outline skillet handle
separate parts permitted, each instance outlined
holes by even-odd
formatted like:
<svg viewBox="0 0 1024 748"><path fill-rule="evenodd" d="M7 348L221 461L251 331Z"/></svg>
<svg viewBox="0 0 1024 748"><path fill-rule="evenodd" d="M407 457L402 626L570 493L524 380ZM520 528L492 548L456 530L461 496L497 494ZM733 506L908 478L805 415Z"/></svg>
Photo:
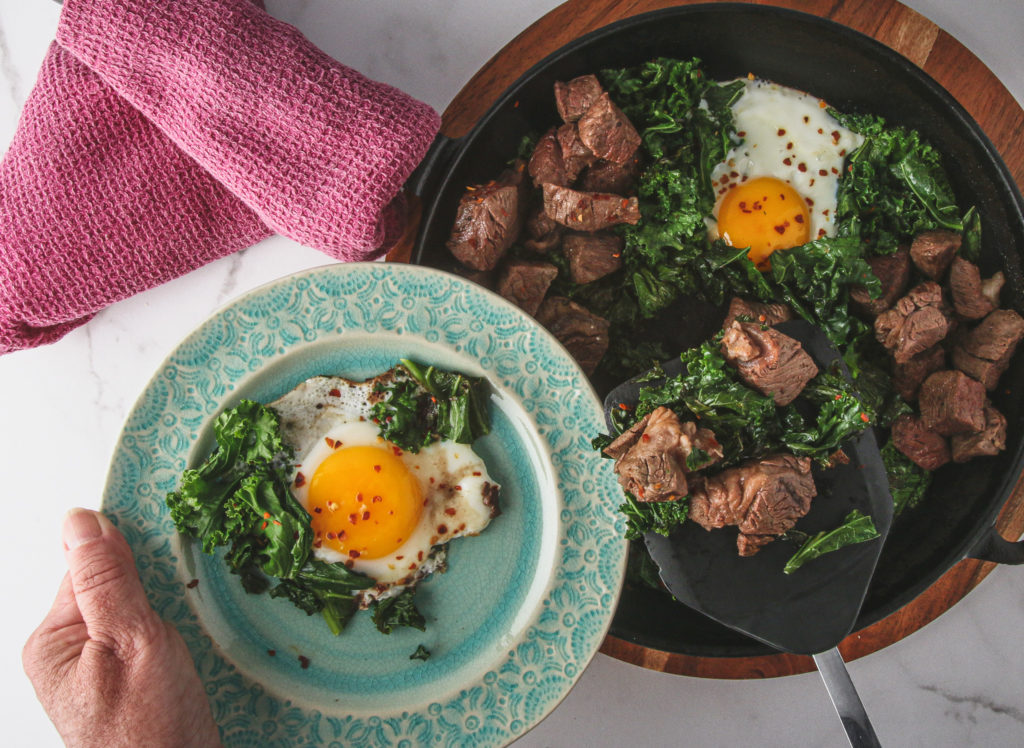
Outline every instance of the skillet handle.
<svg viewBox="0 0 1024 748"><path fill-rule="evenodd" d="M976 545L968 552L967 557L1000 564L1017 565L1024 564L1024 540L1013 542L1004 539L994 527L990 527L979 539Z"/></svg>

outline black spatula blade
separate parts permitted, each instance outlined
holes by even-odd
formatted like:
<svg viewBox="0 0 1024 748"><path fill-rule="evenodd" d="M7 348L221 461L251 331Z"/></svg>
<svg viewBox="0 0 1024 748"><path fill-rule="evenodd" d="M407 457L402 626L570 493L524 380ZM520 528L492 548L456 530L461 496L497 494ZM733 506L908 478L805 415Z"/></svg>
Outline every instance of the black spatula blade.
<svg viewBox="0 0 1024 748"><path fill-rule="evenodd" d="M797 528L810 534L837 526L855 508L872 517L881 538L849 546L815 559L788 576L781 571L796 547L780 540L770 544L753 557L741 558L736 553L736 527L708 531L689 521L668 537L648 532L644 540L666 586L678 600L721 623L782 651L813 655L832 648L851 632L892 521L892 500L884 467L873 432L869 429L844 447L850 463L828 470L815 469L814 475L818 493L808 514L798 522ZM838 352L819 329L801 320L777 325L778 330L800 341L822 370L841 360ZM610 392L605 401L606 418L611 426L611 412L622 405L635 406L641 384L633 379ZM668 374L680 373L681 365L678 361L665 365Z"/></svg>

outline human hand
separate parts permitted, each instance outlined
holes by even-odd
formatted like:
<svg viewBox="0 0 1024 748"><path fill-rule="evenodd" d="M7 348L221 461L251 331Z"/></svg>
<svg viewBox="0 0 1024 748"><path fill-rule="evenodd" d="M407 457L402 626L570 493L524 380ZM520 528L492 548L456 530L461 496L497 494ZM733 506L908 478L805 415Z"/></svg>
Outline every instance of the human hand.
<svg viewBox="0 0 1024 748"><path fill-rule="evenodd" d="M50 612L25 644L22 663L42 705L68 746L174 746L220 746L220 738L199 678L185 643L174 628L159 618L149 604L135 568L131 550L121 533L100 513L75 508L65 517L62 534L69 571L64 577Z"/></svg>

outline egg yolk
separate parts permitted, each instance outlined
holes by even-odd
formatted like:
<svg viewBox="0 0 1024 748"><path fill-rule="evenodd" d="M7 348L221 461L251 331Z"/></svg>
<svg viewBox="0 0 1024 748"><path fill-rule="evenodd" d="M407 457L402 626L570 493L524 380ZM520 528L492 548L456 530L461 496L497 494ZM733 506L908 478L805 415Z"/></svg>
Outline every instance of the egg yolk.
<svg viewBox="0 0 1024 748"><path fill-rule="evenodd" d="M320 463L309 482L308 504L315 540L353 559L382 557L396 550L407 540L418 522L423 509L423 498L420 485L401 459L399 450L390 445L384 448L375 446L356 446L339 448Z"/></svg>
<svg viewBox="0 0 1024 748"><path fill-rule="evenodd" d="M795 189L781 180L771 177L759 177L736 185L722 197L717 217L718 233L729 245L738 248L749 247L748 257L762 271L770 268L769 257L773 251L803 245L809 241L810 219L806 203Z"/></svg>

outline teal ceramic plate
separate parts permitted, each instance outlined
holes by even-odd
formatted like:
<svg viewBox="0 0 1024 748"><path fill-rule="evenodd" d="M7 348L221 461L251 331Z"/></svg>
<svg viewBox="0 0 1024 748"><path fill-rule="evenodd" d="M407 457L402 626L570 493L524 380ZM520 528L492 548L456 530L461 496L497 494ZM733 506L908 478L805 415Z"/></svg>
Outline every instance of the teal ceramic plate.
<svg viewBox="0 0 1024 748"><path fill-rule="evenodd" d="M615 609L625 567L621 494L609 464L589 446L603 421L601 406L586 378L558 342L526 315L497 296L456 276L417 266L371 263L326 266L285 278L251 292L214 315L176 348L147 386L128 419L114 454L102 505L131 543L144 585L157 611L181 631L193 654L226 745L500 746L525 733L561 701L599 647ZM163 499L186 467L198 464L212 448L211 419L244 397L268 402L315 374L334 374L360 380L390 368L402 356L488 378L491 385L492 433L473 444L502 488L502 513L479 537L456 539L449 547L449 570L422 583L416 601L428 621L426 632L403 628L386 637L375 630L367 613L358 614L341 636L332 636L319 616L308 617L286 601L247 595L219 557L204 555L195 543L177 536ZM432 653L427 661L409 659L420 643Z"/></svg>

